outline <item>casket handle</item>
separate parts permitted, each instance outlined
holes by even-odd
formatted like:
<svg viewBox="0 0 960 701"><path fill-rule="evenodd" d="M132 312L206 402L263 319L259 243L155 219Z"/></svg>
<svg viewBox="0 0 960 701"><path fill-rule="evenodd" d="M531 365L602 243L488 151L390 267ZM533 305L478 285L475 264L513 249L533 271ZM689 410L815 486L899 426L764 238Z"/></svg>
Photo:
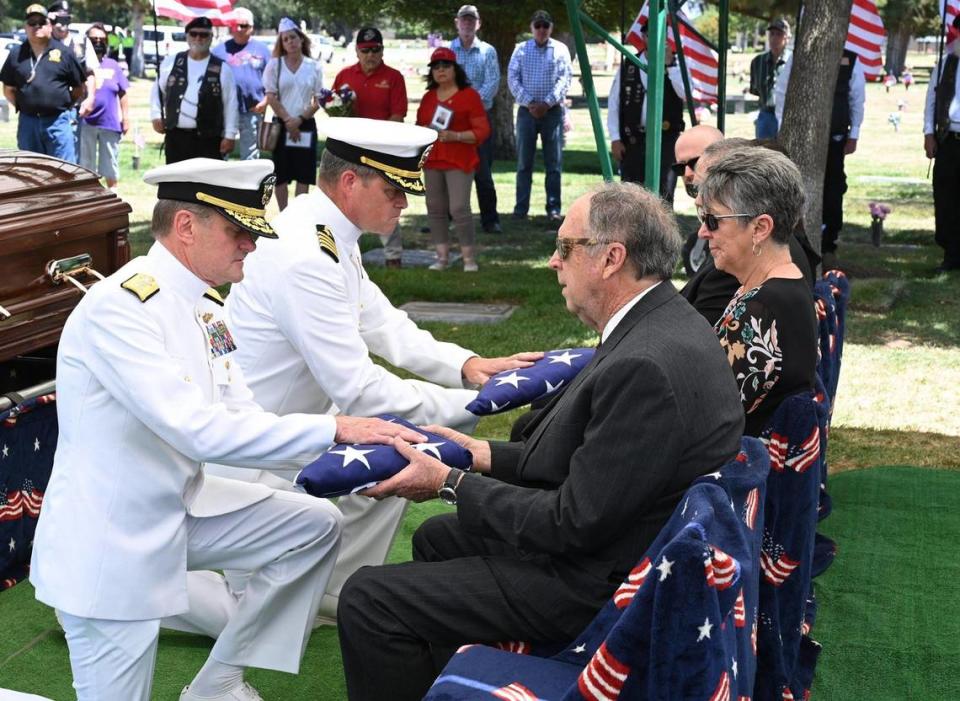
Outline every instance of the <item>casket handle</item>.
<svg viewBox="0 0 960 701"><path fill-rule="evenodd" d="M84 293L89 289L75 278L86 273L101 280L106 279L92 267L92 255L85 253L78 255L56 260L49 261L45 267L45 273L53 284L58 285L66 281L72 284Z"/></svg>
<svg viewBox="0 0 960 701"><path fill-rule="evenodd" d="M12 313L10 312L1 305L0 306L0 318L5 319L12 317Z"/></svg>

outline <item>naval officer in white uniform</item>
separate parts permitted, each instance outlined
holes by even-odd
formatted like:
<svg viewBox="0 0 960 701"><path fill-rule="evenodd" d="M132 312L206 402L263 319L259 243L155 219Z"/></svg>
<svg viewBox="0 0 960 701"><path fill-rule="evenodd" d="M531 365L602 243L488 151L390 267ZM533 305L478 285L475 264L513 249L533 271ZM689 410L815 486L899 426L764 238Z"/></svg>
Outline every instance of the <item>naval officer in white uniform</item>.
<svg viewBox="0 0 960 701"><path fill-rule="evenodd" d="M464 409L476 394L464 386L479 385L501 370L526 367L543 354L523 352L507 358L484 358L454 344L439 341L413 323L405 312L396 309L363 269L358 241L363 231L386 234L394 230L410 195L424 196L421 166L438 132L414 125L357 118L330 118L319 124L327 139L316 190L296 198L272 223L281 237L275 246L263 247L248 261L246 279L233 287L226 303L231 326L239 344L238 356L257 402L281 416L292 412L333 413L373 416L387 411L419 424L441 424L471 433L478 419ZM334 618L341 584L361 565L383 565L408 502L395 497L378 502L359 495L337 500L345 519L340 557L320 612ZM424 379L403 379L372 361L373 354ZM278 487L277 475L292 481L295 471L260 474L259 480ZM214 468L217 474L253 479L249 471Z"/></svg>
<svg viewBox="0 0 960 701"><path fill-rule="evenodd" d="M289 412L282 417L264 411L254 400L236 360L236 341L225 319L223 301L211 287L243 279L245 257L255 249L258 237L277 238L262 216L273 188L272 163L264 160L232 162L194 159L148 171L145 181L160 186L152 226L156 240L146 256L136 258L90 290L65 323L57 360L59 442L35 537L30 576L38 599L56 608L66 633L77 696L82 701L136 701L149 699L160 619L188 611L187 569L237 568L252 571L244 596L236 602L205 664L180 699L252 700L261 698L243 679L244 668L254 666L295 673L338 550L340 513L325 500L248 483L203 476L202 464L209 460L246 467L296 467L312 460L335 441L388 441L392 433L422 441L418 434L381 421Z"/></svg>

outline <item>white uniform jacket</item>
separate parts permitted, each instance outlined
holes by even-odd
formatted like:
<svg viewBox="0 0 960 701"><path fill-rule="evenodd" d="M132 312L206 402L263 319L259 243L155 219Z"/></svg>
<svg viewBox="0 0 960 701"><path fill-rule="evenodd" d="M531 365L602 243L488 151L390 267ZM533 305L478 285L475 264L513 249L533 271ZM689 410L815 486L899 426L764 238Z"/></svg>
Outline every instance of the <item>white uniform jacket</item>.
<svg viewBox="0 0 960 701"><path fill-rule="evenodd" d="M283 416L291 412L334 413L367 416L390 412L416 423L436 423L472 431L478 419L463 408L477 395L474 391L462 389L461 369L466 360L477 354L451 343L440 342L414 324L405 312L396 309L363 269L357 242L361 233L320 189L295 198L284 212L271 222L281 238L260 247L246 259L244 280L233 287L227 301L228 318L239 347L237 355L258 404ZM430 381L402 379L372 361L371 353ZM339 261L320 247L317 228L326 226L335 240ZM251 478L237 470L222 472L243 479Z"/></svg>
<svg viewBox="0 0 960 701"><path fill-rule="evenodd" d="M31 577L38 599L75 616L120 620L154 619L187 611L187 515L206 516L232 512L268 497L271 489L203 475L201 464L207 460L240 466L293 468L310 462L333 442L336 421L330 416L276 415L264 412L253 400L239 367L221 303L205 295L208 286L179 263L160 243L154 243L147 256L136 258L104 281L95 284L67 320L60 343L57 364L59 440L35 538ZM160 289L144 301L120 285L139 272L153 277Z"/></svg>

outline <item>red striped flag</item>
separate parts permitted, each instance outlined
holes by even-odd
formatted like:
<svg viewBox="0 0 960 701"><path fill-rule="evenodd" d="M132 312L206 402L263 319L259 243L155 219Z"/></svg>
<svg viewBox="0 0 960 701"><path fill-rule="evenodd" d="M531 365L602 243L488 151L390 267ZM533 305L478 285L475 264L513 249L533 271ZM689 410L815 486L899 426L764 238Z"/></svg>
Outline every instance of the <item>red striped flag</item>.
<svg viewBox="0 0 960 701"><path fill-rule="evenodd" d="M755 526L755 522L758 511L759 503L759 493L758 488L754 488L749 492L745 501L745 509L744 520L749 529L753 530Z"/></svg>
<svg viewBox="0 0 960 701"><path fill-rule="evenodd" d="M518 682L514 682L506 686L491 692L494 697L507 701L539 701L539 697L526 687Z"/></svg>
<svg viewBox="0 0 960 701"><path fill-rule="evenodd" d="M618 660L607 650L606 643L603 643L578 678L578 687L582 695L589 701L611 701L618 698L622 689L629 671L629 667Z"/></svg>
<svg viewBox="0 0 960 701"><path fill-rule="evenodd" d="M718 684L713 693L709 698L709 701L730 701L730 682L728 674L724 671L719 679Z"/></svg>
<svg viewBox="0 0 960 701"><path fill-rule="evenodd" d="M620 585L613 596L613 600L617 608L621 609L625 608L630 604L636 593L642 586L650 572L652 568L652 564L649 558L644 558L639 565L634 568L629 574L625 581Z"/></svg>
<svg viewBox="0 0 960 701"><path fill-rule="evenodd" d="M197 17L206 16L215 26L227 26L232 19L232 13L233 9L231 0L154 0L156 13L159 16L172 18L182 22L187 22Z"/></svg>
<svg viewBox="0 0 960 701"><path fill-rule="evenodd" d="M712 554L704 560L706 583L710 586L722 591L732 586L737 579L739 563L729 555L718 548L711 546Z"/></svg>
<svg viewBox="0 0 960 701"><path fill-rule="evenodd" d="M529 654L530 650L530 643L523 641L507 641L505 642L500 642L496 643L496 648L515 654Z"/></svg>
<svg viewBox="0 0 960 701"><path fill-rule="evenodd" d="M874 0L854 0L852 7L845 48L858 54L867 80L875 80L879 78L883 67L881 47L885 36L885 30Z"/></svg>
<svg viewBox="0 0 960 701"><path fill-rule="evenodd" d="M719 64L717 54L696 36L684 23L680 22L679 30L693 98L696 102L709 103L716 103L718 99L718 76ZM642 33L642 27L648 22L649 6L645 0L641 10L630 29L626 41L642 52L646 48L646 40ZM672 50L676 50L672 30L667 32L667 45ZM680 10L678 17L687 19L685 14Z"/></svg>
<svg viewBox="0 0 960 701"><path fill-rule="evenodd" d="M789 442L787 437L773 431L767 440L766 439L771 466L772 470L779 472L783 471L784 464L789 446Z"/></svg>
<svg viewBox="0 0 960 701"><path fill-rule="evenodd" d="M790 457L786 460L786 465L798 473L803 473L819 458L820 452L820 433L818 425L814 425L813 429L806 439L800 444L798 452Z"/></svg>
<svg viewBox="0 0 960 701"><path fill-rule="evenodd" d="M745 627L746 619L745 601L744 598L743 590L741 589L735 602L734 611L734 621L736 629Z"/></svg>
<svg viewBox="0 0 960 701"><path fill-rule="evenodd" d="M781 585L791 574L794 569L799 565L799 561L795 561L788 557L784 554L775 560L766 550L761 552L761 569L767 582L776 587Z"/></svg>
<svg viewBox="0 0 960 701"><path fill-rule="evenodd" d="M953 28L952 23L955 17L960 14L960 0L940 0L940 14L945 17L946 37L947 48L957 39L960 34L957 29Z"/></svg>

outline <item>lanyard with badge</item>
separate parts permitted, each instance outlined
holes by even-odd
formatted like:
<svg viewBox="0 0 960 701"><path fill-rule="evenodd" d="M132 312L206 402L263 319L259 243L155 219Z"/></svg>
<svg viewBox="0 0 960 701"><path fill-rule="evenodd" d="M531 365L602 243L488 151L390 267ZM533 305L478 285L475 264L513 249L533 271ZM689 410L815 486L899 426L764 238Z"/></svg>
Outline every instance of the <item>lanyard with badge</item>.
<svg viewBox="0 0 960 701"><path fill-rule="evenodd" d="M47 52L42 53L37 59L33 56L31 50L31 55L30 59L31 65L31 70L29 75L26 80L27 84L31 83L35 78L38 65L43 59Z"/></svg>

